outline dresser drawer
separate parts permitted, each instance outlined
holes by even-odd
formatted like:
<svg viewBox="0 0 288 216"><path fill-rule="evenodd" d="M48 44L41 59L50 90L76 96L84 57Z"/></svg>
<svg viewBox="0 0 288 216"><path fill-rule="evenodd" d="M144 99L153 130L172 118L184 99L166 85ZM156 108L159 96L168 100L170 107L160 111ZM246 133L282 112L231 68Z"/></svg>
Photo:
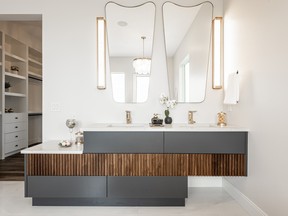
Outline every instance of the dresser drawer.
<svg viewBox="0 0 288 216"><path fill-rule="evenodd" d="M6 133L16 132L19 131L26 130L27 126L27 123L23 122L17 122L13 123L5 124L4 127L5 128L4 131Z"/></svg>
<svg viewBox="0 0 288 216"><path fill-rule="evenodd" d="M28 116L27 113L10 113L8 114L4 114L4 123L9 123L20 122L24 122L28 120Z"/></svg>
<svg viewBox="0 0 288 216"><path fill-rule="evenodd" d="M8 143L6 143L4 149L6 154L10 152L11 152L22 149L23 148L27 147L25 140L19 140L19 141Z"/></svg>
<svg viewBox="0 0 288 216"><path fill-rule="evenodd" d="M27 137L27 131L25 130L26 131L21 131L10 133L5 134L5 143L13 142L21 140L25 140Z"/></svg>

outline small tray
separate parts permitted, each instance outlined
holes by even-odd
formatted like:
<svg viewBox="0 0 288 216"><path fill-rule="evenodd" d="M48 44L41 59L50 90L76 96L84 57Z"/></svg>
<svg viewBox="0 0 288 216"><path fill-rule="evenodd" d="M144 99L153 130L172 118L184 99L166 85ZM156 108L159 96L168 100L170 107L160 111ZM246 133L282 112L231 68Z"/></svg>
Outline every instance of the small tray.
<svg viewBox="0 0 288 216"><path fill-rule="evenodd" d="M155 124L149 123L149 126L152 127L164 127L164 125L162 124Z"/></svg>

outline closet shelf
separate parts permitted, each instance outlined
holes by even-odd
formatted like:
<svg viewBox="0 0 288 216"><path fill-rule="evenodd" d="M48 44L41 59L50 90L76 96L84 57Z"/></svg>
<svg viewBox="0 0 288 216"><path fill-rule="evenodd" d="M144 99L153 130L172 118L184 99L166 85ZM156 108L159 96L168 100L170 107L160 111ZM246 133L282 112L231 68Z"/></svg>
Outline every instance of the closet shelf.
<svg viewBox="0 0 288 216"><path fill-rule="evenodd" d="M30 65L37 68L42 68L42 63L36 60L29 58L28 60Z"/></svg>
<svg viewBox="0 0 288 216"><path fill-rule="evenodd" d="M26 97L26 95L21 93L5 92L5 96L18 97Z"/></svg>
<svg viewBox="0 0 288 216"><path fill-rule="evenodd" d="M5 72L5 76L16 78L24 80L26 80L26 77L19 75L8 72Z"/></svg>
<svg viewBox="0 0 288 216"><path fill-rule="evenodd" d="M6 59L7 61L14 62L25 62L27 61L23 58L14 54L12 54L6 51L5 53Z"/></svg>
<svg viewBox="0 0 288 216"><path fill-rule="evenodd" d="M34 78L38 80L42 81L42 75L37 74L29 71L28 73L28 77L30 78Z"/></svg>

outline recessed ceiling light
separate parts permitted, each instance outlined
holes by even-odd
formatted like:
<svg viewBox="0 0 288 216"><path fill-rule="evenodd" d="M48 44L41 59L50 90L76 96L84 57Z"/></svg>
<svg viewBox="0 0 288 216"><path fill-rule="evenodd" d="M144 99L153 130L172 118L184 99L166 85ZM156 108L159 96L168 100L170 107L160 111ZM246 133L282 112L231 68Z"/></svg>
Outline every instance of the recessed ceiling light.
<svg viewBox="0 0 288 216"><path fill-rule="evenodd" d="M128 25L129 24L125 21L118 21L117 24L122 27L124 27Z"/></svg>

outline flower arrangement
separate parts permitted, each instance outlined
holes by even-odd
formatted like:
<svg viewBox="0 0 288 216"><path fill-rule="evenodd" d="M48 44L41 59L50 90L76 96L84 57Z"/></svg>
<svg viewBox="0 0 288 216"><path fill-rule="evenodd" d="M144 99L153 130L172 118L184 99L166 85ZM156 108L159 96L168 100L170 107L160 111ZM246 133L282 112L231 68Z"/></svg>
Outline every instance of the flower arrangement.
<svg viewBox="0 0 288 216"><path fill-rule="evenodd" d="M171 109L175 107L177 103L176 100L169 100L169 97L162 93L160 96L160 102L161 104L166 106L165 112L165 116L168 117L169 117L170 111L169 113L169 109Z"/></svg>

